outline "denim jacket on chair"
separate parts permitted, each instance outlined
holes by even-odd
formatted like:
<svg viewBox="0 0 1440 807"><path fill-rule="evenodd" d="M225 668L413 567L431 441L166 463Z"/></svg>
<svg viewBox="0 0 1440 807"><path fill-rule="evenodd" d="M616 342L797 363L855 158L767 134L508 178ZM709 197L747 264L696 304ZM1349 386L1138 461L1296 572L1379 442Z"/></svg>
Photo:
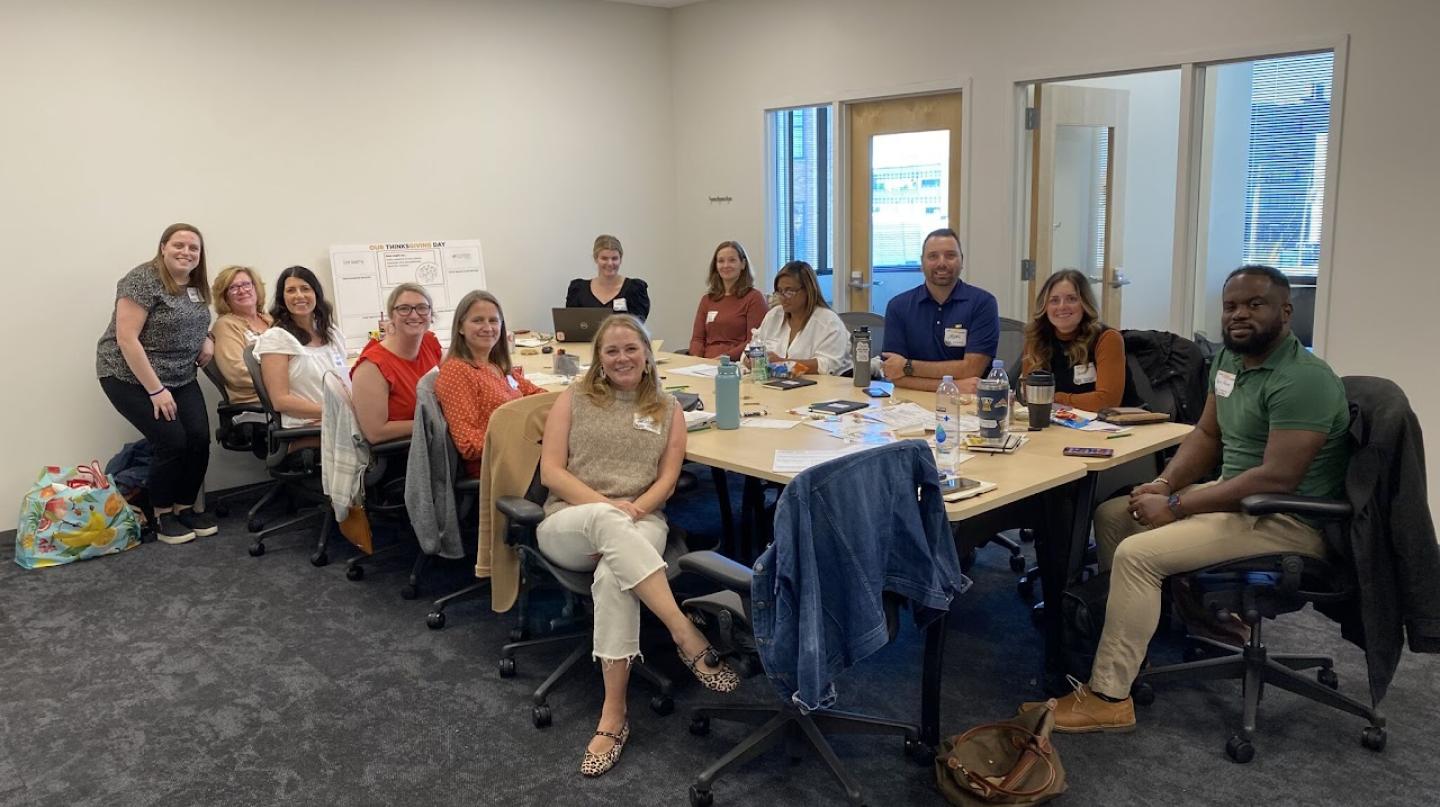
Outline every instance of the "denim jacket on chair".
<svg viewBox="0 0 1440 807"><path fill-rule="evenodd" d="M755 563L752 587L752 618L757 650L767 674L784 699L809 710L830 708L835 703L834 678L890 641L882 594L890 591L909 600L918 626L924 627L947 611L954 596L967 588L948 525L933 457L925 442L910 440L845 456L802 472L786 487L777 504L774 541Z"/></svg>

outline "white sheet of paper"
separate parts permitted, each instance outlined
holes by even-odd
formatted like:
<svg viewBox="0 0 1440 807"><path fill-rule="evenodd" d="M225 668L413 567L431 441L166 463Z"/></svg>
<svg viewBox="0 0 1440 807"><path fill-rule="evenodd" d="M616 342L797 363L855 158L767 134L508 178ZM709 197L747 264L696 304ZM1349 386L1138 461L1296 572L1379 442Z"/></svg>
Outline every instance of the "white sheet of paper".
<svg viewBox="0 0 1440 807"><path fill-rule="evenodd" d="M712 378L716 377L718 370L718 365L696 364L682 367L667 368L667 373L675 373L697 377Z"/></svg>
<svg viewBox="0 0 1440 807"><path fill-rule="evenodd" d="M742 418L740 422L740 428L765 429L789 429L799 425L800 421L796 420L786 420L771 418L755 417L753 418Z"/></svg>
<svg viewBox="0 0 1440 807"><path fill-rule="evenodd" d="M823 463L869 447L864 445L854 445L830 450L785 450L777 449L774 453L772 470L777 473L795 474L809 468Z"/></svg>
<svg viewBox="0 0 1440 807"><path fill-rule="evenodd" d="M564 376L556 374L539 372L531 372L525 374L528 381L538 386L542 387L565 386L569 384L571 380Z"/></svg>

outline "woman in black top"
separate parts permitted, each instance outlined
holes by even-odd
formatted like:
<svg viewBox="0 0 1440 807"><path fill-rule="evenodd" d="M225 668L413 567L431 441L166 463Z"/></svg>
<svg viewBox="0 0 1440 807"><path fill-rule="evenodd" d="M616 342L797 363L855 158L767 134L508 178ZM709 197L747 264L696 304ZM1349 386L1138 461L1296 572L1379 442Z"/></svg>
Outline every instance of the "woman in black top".
<svg viewBox="0 0 1440 807"><path fill-rule="evenodd" d="M209 290L203 239L197 228L187 224L173 224L162 233L155 257L129 271L117 284L116 304L109 324L97 347L97 373L102 389L119 413L145 436L153 451L148 490L157 522L155 526L158 540L172 545L217 532L215 519L192 508L203 484L209 460L209 421L205 401L196 379L196 368L209 362L215 349L210 336Z"/></svg>
<svg viewBox="0 0 1440 807"><path fill-rule="evenodd" d="M628 313L644 321L648 315L650 306L647 282L636 278L627 278L620 274L623 249L618 239L610 235L601 235L595 239L592 254L598 271L593 279L577 278L570 283L565 304L567 308L593 307L610 309L617 313Z"/></svg>

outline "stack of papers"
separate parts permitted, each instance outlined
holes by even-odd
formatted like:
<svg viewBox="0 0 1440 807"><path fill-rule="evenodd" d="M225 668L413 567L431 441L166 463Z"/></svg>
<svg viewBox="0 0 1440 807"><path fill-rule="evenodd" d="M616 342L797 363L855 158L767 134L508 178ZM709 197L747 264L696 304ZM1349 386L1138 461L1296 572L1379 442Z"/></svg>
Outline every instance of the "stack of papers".
<svg viewBox="0 0 1440 807"><path fill-rule="evenodd" d="M831 450L775 450L772 470L776 473L796 474L809 468L866 448L864 445L854 445Z"/></svg>
<svg viewBox="0 0 1440 807"><path fill-rule="evenodd" d="M549 343L549 337L543 337L532 333L522 336L517 336L515 340L515 346L525 348L537 348Z"/></svg>
<svg viewBox="0 0 1440 807"><path fill-rule="evenodd" d="M680 367L668 368L666 373L673 373L698 377L711 378L716 377L718 370L718 365L697 364Z"/></svg>

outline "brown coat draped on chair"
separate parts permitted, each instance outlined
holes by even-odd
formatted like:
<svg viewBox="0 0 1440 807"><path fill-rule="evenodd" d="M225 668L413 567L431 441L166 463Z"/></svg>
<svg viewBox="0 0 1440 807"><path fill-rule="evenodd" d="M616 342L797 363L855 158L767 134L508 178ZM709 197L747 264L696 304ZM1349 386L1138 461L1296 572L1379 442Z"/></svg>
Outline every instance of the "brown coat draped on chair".
<svg viewBox="0 0 1440 807"><path fill-rule="evenodd" d="M560 392L524 397L507 403L495 410L488 425L481 461L478 546L476 576L491 579L492 610L499 612L509 611L518 596L520 572L518 553L505 543L505 522L495 505L496 500L506 495L525 496L533 479L540 459L540 445L547 416Z"/></svg>

